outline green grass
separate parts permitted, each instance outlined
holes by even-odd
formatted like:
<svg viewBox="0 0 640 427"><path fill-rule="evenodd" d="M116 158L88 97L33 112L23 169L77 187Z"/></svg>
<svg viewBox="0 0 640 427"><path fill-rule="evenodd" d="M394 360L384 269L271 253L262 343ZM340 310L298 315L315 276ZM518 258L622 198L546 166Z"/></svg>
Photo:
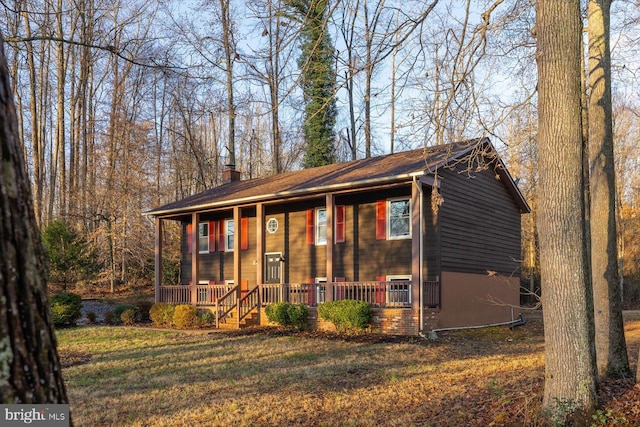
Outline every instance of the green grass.
<svg viewBox="0 0 640 427"><path fill-rule="evenodd" d="M184 426L207 425L231 426L312 425L323 426L346 425L477 425L521 423L534 426L538 421L543 379L543 344L540 328L533 324L513 331L496 330L492 341L490 332L444 334L437 342L369 342L365 340L348 341L315 334L285 334L160 331L141 328L113 327L87 327L58 330L58 341L73 420L76 425L149 425Z"/></svg>

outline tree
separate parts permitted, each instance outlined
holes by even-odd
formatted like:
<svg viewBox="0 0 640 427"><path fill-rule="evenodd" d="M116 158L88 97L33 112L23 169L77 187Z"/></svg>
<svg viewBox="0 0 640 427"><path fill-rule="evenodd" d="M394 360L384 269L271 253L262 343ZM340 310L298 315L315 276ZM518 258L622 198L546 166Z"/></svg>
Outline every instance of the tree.
<svg viewBox="0 0 640 427"><path fill-rule="evenodd" d="M305 106L305 117L303 125L304 136L307 147L302 165L307 168L329 164L335 162L335 137L334 128L337 114L335 93L336 81L334 66L334 49L327 28L328 0L288 0L288 4L292 7L301 25L301 55L299 59L299 65L302 75L301 79Z"/></svg>
<svg viewBox="0 0 640 427"><path fill-rule="evenodd" d="M36 223L29 182L25 167L22 148L19 142L18 124L9 79L9 72L4 51L4 41L0 34L0 253L0 364L0 403L68 403L58 356L51 312L47 298L43 252Z"/></svg>
<svg viewBox="0 0 640 427"><path fill-rule="evenodd" d="M49 282L62 284L65 293L69 284L83 279L96 270L100 267L94 261L97 257L96 253L91 252L86 243L67 223L61 220L54 220L46 226L42 234L42 240L44 245L49 268Z"/></svg>
<svg viewBox="0 0 640 427"><path fill-rule="evenodd" d="M610 0L590 0L588 7L588 53L589 83L590 89L588 111L589 117L588 126L590 207L591 267L594 302L594 312L596 360L599 377L610 376L625 376L629 374L629 368L622 316L619 280L616 216L616 194L611 91L611 66L609 32L610 24Z"/></svg>
<svg viewBox="0 0 640 427"><path fill-rule="evenodd" d="M579 0L558 2L554 0L540 0L536 3L539 135L539 218L540 261L545 342L545 383L543 403L555 420L562 423L575 416L585 423L596 404L594 352L592 330L593 303L591 291L586 273L585 241L582 218L584 213L582 163L581 76L581 59L582 27Z"/></svg>

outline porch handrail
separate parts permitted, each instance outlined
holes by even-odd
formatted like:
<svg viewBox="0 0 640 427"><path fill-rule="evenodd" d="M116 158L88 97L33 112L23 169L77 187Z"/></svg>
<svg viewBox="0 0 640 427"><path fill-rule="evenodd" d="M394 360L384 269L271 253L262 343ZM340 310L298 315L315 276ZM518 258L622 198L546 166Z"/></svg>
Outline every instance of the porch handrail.
<svg viewBox="0 0 640 427"><path fill-rule="evenodd" d="M212 284L208 285L196 285L196 292L197 298L196 305L201 306L214 305L216 300L217 300L226 294L234 285L228 284Z"/></svg>
<svg viewBox="0 0 640 427"><path fill-rule="evenodd" d="M246 295L239 299L238 304L238 322L241 322L252 310L260 307L260 302L259 287L256 287L249 291Z"/></svg>
<svg viewBox="0 0 640 427"><path fill-rule="evenodd" d="M191 290L189 286L181 285L171 285L169 286L161 286L159 289L158 301L160 302L172 304L191 304Z"/></svg>
<svg viewBox="0 0 640 427"><path fill-rule="evenodd" d="M412 282L407 280L401 281L369 281L347 282L337 282L333 283L333 300L353 299L368 302L374 307L382 308L387 307L410 307L412 303Z"/></svg>
<svg viewBox="0 0 640 427"><path fill-rule="evenodd" d="M409 281L360 281L356 282L308 283L273 284L263 284L261 299L263 305L279 302L285 302L316 306L326 301L327 289L333 289L332 294L333 300L355 299L365 301L378 308L391 307L405 308L412 306L412 291L413 283Z"/></svg>
<svg viewBox="0 0 640 427"><path fill-rule="evenodd" d="M225 320L228 315L235 309L238 297L238 293L239 285L235 285L227 292L220 298L216 300L215 305L216 327L218 328L221 322Z"/></svg>

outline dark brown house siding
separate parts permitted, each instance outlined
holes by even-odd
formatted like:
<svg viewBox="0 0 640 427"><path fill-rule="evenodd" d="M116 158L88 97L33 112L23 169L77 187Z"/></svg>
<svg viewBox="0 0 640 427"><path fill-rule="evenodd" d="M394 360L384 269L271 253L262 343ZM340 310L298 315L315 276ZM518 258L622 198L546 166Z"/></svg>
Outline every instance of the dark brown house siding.
<svg viewBox="0 0 640 427"><path fill-rule="evenodd" d="M383 276L392 275L411 275L411 239L377 239L376 232L376 209L378 201L385 201L390 198L406 197L410 199L412 183L401 186L384 191L380 190L352 197L352 209L357 212L357 222L354 222L354 229L357 229L357 237L354 261L354 280L361 281L374 281Z"/></svg>
<svg viewBox="0 0 640 427"><path fill-rule="evenodd" d="M219 283L228 280L233 280L233 252L225 251L219 251L216 247L216 252L203 253L199 253L199 281L211 281ZM246 213L253 216L247 217L248 223L248 249L241 249L241 243L240 236L237 232L238 228L236 226L236 232L234 236L234 250L241 250L242 281L247 281L250 287L256 286L256 257L257 251L255 238L256 232L256 224L255 211ZM181 284L188 284L191 280L191 261L192 254L188 252L187 222L182 224L181 255ZM232 219L229 217L203 215L201 221L219 221L225 219Z"/></svg>
<svg viewBox="0 0 640 427"><path fill-rule="evenodd" d="M519 208L496 172L490 164L487 169L468 173L464 171L460 172L460 164L457 170L443 169L438 173L442 183L440 191L444 201L439 210L439 215L441 250L441 267L443 271L475 273L486 273L488 269L505 275L519 274L520 244L520 212Z"/></svg>
<svg viewBox="0 0 640 427"><path fill-rule="evenodd" d="M424 280L435 280L440 274L440 268L439 259L440 247L439 228L438 215L433 212L431 204L431 195L432 189L423 185L423 276Z"/></svg>

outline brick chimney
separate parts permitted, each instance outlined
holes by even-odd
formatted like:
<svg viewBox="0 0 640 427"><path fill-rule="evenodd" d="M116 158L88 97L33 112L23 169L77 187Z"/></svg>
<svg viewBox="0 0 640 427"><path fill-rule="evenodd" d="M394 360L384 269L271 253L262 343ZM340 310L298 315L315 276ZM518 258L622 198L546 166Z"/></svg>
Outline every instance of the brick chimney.
<svg viewBox="0 0 640 427"><path fill-rule="evenodd" d="M222 177L223 179L223 183L225 184L233 182L236 182L241 180L241 174L240 172L235 170L235 164L226 164L225 169L224 168Z"/></svg>

